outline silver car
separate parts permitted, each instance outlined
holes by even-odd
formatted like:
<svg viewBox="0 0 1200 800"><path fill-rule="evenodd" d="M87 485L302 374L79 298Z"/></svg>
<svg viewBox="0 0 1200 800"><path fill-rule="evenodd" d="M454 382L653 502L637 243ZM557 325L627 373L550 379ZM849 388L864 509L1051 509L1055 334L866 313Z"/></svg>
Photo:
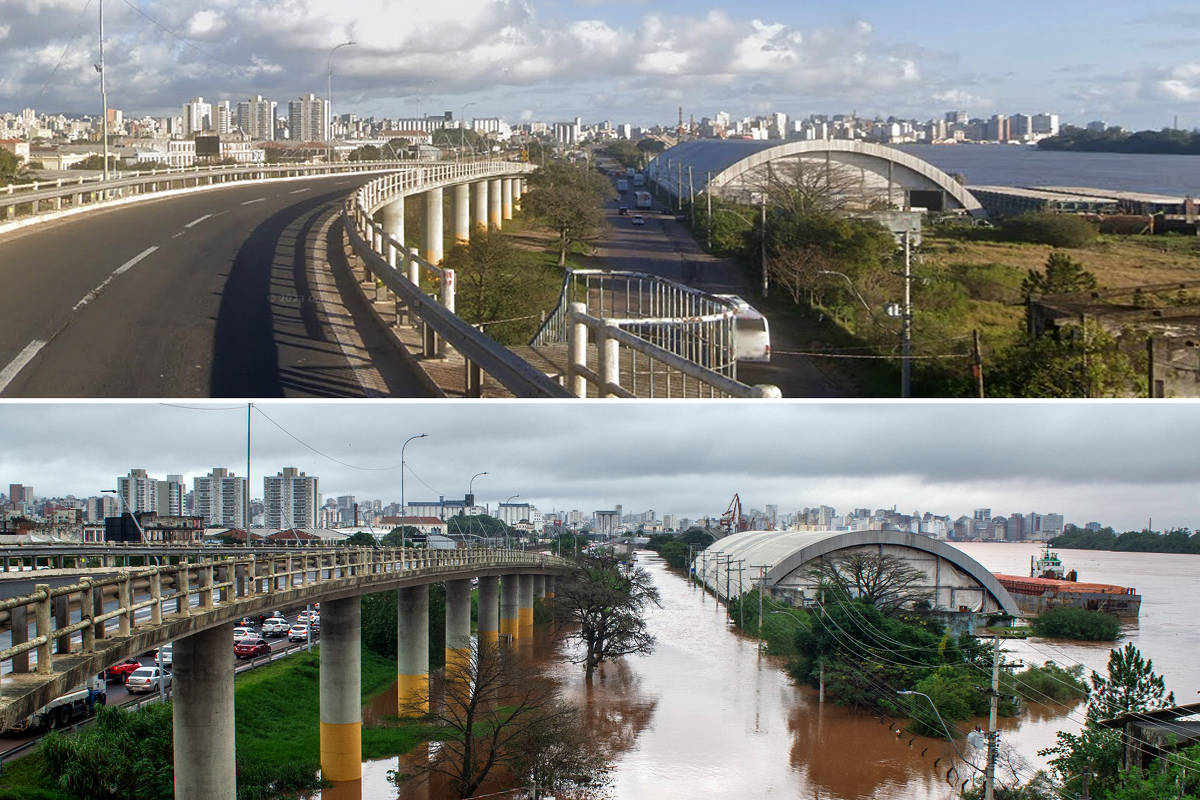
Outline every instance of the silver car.
<svg viewBox="0 0 1200 800"><path fill-rule="evenodd" d="M160 683L165 683L169 687L173 681L170 673L161 670L156 666L136 668L128 677L125 684L128 691L132 693L137 692L149 692L158 691Z"/></svg>

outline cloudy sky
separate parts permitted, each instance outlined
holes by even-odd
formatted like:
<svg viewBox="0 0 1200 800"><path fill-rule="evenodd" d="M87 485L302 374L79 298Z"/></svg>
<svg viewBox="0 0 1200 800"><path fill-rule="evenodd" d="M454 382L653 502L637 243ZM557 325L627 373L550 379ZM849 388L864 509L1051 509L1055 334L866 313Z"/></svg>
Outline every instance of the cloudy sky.
<svg viewBox="0 0 1200 800"><path fill-rule="evenodd" d="M636 403L356 403L261 403L253 416L252 473L255 497L261 494L261 475L291 465L318 476L323 497L352 493L360 499L400 500L400 448L407 436L429 434L407 446L407 500L463 496L474 473L490 473L475 480L477 501L491 505L515 494L545 510L646 509L692 517L723 512L736 491L748 508L777 503L782 513L825 503L842 511L863 506L959 515L986 506L996 512L1061 512L1072 522L1102 521L1121 529L1140 529L1152 515L1155 527L1200 527L1198 504L1200 417L1194 404L954 404ZM0 491L10 483L32 484L38 496L98 494L131 468L144 468L157 477L179 472L189 479L219 465L245 475L246 408L228 404L8 404L0 406Z"/></svg>
<svg viewBox="0 0 1200 800"><path fill-rule="evenodd" d="M329 48L344 40L358 42L335 57L335 111L394 117L443 110L470 115L549 120L574 117L650 124L675 120L677 105L698 118L724 109L738 116L778 109L797 115L858 111L925 118L956 107L978 114L1057 111L1077 123L1099 118L1133 127L1163 127L1178 113L1183 127L1200 126L1200 10L1175 0L1153 5L1101 0L1010 0L1004 3L908 4L877 0L819 3L812 0L753 0L702 4L680 0L231 0L109 0L105 5L110 104L133 114L174 112L191 96L235 100L259 93L283 102L304 92L325 93ZM99 0L0 0L0 111L31 107L85 113L97 105L96 46Z"/></svg>

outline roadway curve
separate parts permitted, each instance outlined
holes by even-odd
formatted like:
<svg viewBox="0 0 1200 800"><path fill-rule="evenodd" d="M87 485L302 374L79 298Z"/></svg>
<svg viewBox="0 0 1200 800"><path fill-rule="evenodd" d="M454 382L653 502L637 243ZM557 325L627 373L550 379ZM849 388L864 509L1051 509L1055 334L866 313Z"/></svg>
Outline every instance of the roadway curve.
<svg viewBox="0 0 1200 800"><path fill-rule="evenodd" d="M376 176L336 175L229 187L138 203L32 227L0 237L0 395L12 397L150 397L423 396L426 392L416 369L387 345L346 274L338 217L341 201L359 185Z"/></svg>

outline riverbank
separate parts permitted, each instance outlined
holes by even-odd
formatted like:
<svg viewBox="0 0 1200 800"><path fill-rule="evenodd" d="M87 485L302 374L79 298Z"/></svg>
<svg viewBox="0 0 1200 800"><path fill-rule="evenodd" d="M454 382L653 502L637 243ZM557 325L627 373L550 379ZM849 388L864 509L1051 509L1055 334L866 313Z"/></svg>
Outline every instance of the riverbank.
<svg viewBox="0 0 1200 800"><path fill-rule="evenodd" d="M310 652L301 652L235 678L235 713L239 800L278 797L280 781L286 778L286 785L305 790L319 787L319 647ZM35 752L5 767L0 775L0 800L83 800L88 796L61 791L47 773L47 765L40 752ZM392 715L364 725L362 737L363 758L377 758L406 753L420 743L432 740L436 732L423 723L402 722ZM365 706L395 684L395 663L364 648L362 652L362 701ZM171 797L169 764L164 765L167 784L161 787L164 797ZM170 737L168 716L161 735ZM130 713L145 714L145 710Z"/></svg>

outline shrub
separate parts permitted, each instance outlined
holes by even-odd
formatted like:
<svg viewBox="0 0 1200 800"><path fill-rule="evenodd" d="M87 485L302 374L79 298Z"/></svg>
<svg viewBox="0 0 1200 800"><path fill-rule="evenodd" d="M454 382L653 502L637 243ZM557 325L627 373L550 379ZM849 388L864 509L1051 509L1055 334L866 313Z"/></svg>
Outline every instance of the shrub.
<svg viewBox="0 0 1200 800"><path fill-rule="evenodd" d="M1057 606L1046 611L1031 622L1031 629L1036 636L1065 638L1088 641L1116 641L1120 631L1120 622L1116 617L1106 613L1068 606Z"/></svg>
<svg viewBox="0 0 1200 800"><path fill-rule="evenodd" d="M1051 661L1047 661L1041 666L1034 665L1020 673L1003 679L1006 693L1017 694L1027 701L1041 703L1053 702L1064 703L1080 700L1087 697L1088 689L1082 678L1084 667L1080 663L1066 669Z"/></svg>
<svg viewBox="0 0 1200 800"><path fill-rule="evenodd" d="M1098 235L1098 228L1080 216L1042 212L1025 214L1005 220L1002 225L1002 232L1010 239L1014 241L1048 245L1056 247L1079 248L1093 243Z"/></svg>

